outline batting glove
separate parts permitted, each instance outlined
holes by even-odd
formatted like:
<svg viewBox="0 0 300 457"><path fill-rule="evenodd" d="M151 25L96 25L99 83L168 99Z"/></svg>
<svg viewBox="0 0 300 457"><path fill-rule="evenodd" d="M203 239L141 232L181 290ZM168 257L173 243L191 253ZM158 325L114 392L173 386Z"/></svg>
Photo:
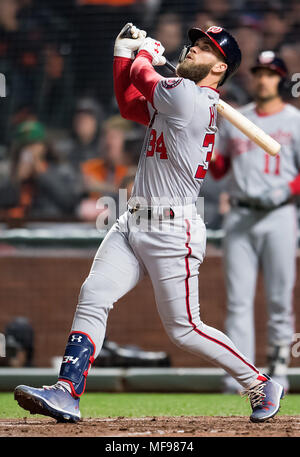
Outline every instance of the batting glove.
<svg viewBox="0 0 300 457"><path fill-rule="evenodd" d="M115 41L114 50L114 57L124 57L134 59L135 57L134 52L138 50L145 38L147 33L143 30L139 29L131 23L127 23L122 29L117 37ZM122 38L122 34L127 30L130 25L130 32L132 38Z"/></svg>
<svg viewBox="0 0 300 457"><path fill-rule="evenodd" d="M147 51L152 57L152 65L154 66L165 65L166 61L166 59L162 54L164 53L165 49L160 42L149 37L146 37L143 42L139 48L138 51L139 52L143 50Z"/></svg>
<svg viewBox="0 0 300 457"><path fill-rule="evenodd" d="M288 184L285 184L278 187L274 188L263 194L250 200L252 202L266 209L273 209L285 203L290 199L291 195L291 190Z"/></svg>

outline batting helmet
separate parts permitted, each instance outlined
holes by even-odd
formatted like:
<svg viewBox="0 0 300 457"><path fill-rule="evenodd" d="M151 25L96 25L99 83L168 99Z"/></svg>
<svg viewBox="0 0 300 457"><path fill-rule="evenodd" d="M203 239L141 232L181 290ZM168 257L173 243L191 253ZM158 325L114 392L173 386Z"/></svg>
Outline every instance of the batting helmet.
<svg viewBox="0 0 300 457"><path fill-rule="evenodd" d="M199 28L195 27L191 28L188 32L188 36L190 41L191 41L191 45L184 48L180 56L179 61L183 61L189 51L190 47L193 46L197 39L204 37L209 38L212 43L220 52L223 56L224 60L228 67L223 78L219 83L219 86L223 85L226 80L232 76L237 70L241 62L241 52L237 42L233 36L227 31L223 27L212 26L206 31L204 31Z"/></svg>
<svg viewBox="0 0 300 457"><path fill-rule="evenodd" d="M266 68L272 70L281 76L281 78L286 78L288 73L288 71L285 63L280 57L276 56L275 52L271 51L263 51L257 57L255 65L250 68L251 72L254 73L257 69L262 68Z"/></svg>
<svg viewBox="0 0 300 457"><path fill-rule="evenodd" d="M274 51L268 51L262 51L258 56L255 64L250 69L251 72L254 73L261 68L266 68L273 71L278 74L281 78L278 87L278 93L282 96L286 96L290 88L290 82L287 78L288 74L288 70L285 62L281 58L276 55Z"/></svg>

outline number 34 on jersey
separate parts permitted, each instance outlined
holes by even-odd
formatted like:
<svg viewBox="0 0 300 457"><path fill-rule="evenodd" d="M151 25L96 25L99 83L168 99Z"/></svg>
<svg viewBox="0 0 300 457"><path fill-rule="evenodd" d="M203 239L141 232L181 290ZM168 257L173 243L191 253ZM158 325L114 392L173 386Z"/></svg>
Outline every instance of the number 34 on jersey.
<svg viewBox="0 0 300 457"><path fill-rule="evenodd" d="M167 149L166 148L163 133L158 134L156 130L152 129L150 133L146 155L148 157L153 157L155 153L159 154L160 159L164 160L168 159ZM202 148L206 155L205 159L204 164L198 165L197 169L194 176L195 179L204 179L209 166L210 161L212 157L214 147L215 139L215 134L207 133L204 138Z"/></svg>

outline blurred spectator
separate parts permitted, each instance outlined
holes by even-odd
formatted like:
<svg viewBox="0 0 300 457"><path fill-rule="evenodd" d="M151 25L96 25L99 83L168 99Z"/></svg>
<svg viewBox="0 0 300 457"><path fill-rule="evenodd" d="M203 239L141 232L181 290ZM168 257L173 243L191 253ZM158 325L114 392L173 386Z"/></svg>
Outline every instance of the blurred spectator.
<svg viewBox="0 0 300 457"><path fill-rule="evenodd" d="M0 143L3 144L7 141L7 133L9 128L10 116L21 95L18 90L19 84L19 78L14 69L16 58L16 42L18 41L19 23L17 16L20 7L17 0L0 0L0 72L6 76L7 85L11 85L12 91L7 98L1 99L0 110Z"/></svg>
<svg viewBox="0 0 300 457"><path fill-rule="evenodd" d="M262 27L262 31L263 37L262 48L272 50L278 53L280 46L284 43L288 30L288 23L286 15L286 10L283 8L275 8L265 12Z"/></svg>
<svg viewBox="0 0 300 457"><path fill-rule="evenodd" d="M0 0L0 63L1 71L7 75L8 81L11 85L12 95L15 101L15 104L20 103L20 104L31 103L37 94L38 74L41 62L41 52L45 37L41 25L31 21L29 26L26 21L22 16L22 12L21 3L17 0ZM3 69L8 70L8 75Z"/></svg>
<svg viewBox="0 0 300 457"><path fill-rule="evenodd" d="M95 101L87 98L79 101L75 109L72 122L72 130L70 136L57 141L56 144L56 148L61 157L72 165L76 171L81 163L87 160L99 157L99 140L101 128L101 125L104 119L104 113L102 107Z"/></svg>
<svg viewBox="0 0 300 457"><path fill-rule="evenodd" d="M1 39L0 54L0 59L1 63L5 62L15 57L15 41L17 37L17 33L19 29L19 22L17 16L20 6L17 0L0 0L0 35Z"/></svg>
<svg viewBox="0 0 300 457"><path fill-rule="evenodd" d="M175 0L160 0L160 14L170 13L171 12L177 14L181 19L181 20L185 29L194 19L195 14L198 7L199 0L187 0L183 1Z"/></svg>
<svg viewBox="0 0 300 457"><path fill-rule="evenodd" d="M176 15L171 13L167 13L169 14L160 15L157 19L156 27L153 33L153 37L162 43L165 48L164 56L165 56L167 60L175 66L177 65L179 56L183 46L183 35L182 24L180 18ZM156 71L160 73L163 77L170 77L174 73L165 66L161 67L156 67Z"/></svg>
<svg viewBox="0 0 300 457"><path fill-rule="evenodd" d="M4 143L7 139L8 124L15 113L27 107L36 112L40 120L54 126L65 126L69 119L69 111L71 104L71 81L67 71L67 47L63 45L68 35L65 27L55 16L52 11L30 0L0 0L0 72L5 74L8 91L7 99L1 100L0 113L0 142Z"/></svg>
<svg viewBox="0 0 300 457"><path fill-rule="evenodd" d="M128 21L137 24L140 28L143 24L142 18L144 13L143 8L143 4L138 0L78 0L76 13L73 18L74 44L74 58L75 78L76 96L94 96L104 107L109 112L113 96L113 78L112 71L113 49L115 39L121 29Z"/></svg>
<svg viewBox="0 0 300 457"><path fill-rule="evenodd" d="M231 0L202 0L201 3L205 11L213 17L214 25L219 25L227 29L230 29L235 26L237 19L237 12L233 8Z"/></svg>
<svg viewBox="0 0 300 457"><path fill-rule="evenodd" d="M251 89L252 81L249 69L255 61L258 53L262 46L262 36L260 32L260 22L255 22L250 25L244 25L244 21L241 19L241 25L233 32L239 44L242 54L242 61L237 74L229 81L230 85L235 84L239 91L244 91L249 100L251 97ZM246 24L248 24L247 18L244 18ZM228 90L225 86L223 90Z"/></svg>
<svg viewBox="0 0 300 457"><path fill-rule="evenodd" d="M215 19L211 12L202 7L198 10L197 10L193 20L191 24L192 27L198 27L203 29L206 30L212 25L219 25Z"/></svg>
<svg viewBox="0 0 300 457"><path fill-rule="evenodd" d="M86 190L88 194L88 198L83 200L78 209L78 214L81 219L90 221L95 220L99 212L99 208L96 208L96 202L102 196L108 196L113 198L116 202L118 198L118 191L125 177L134 173L136 168L136 164L125 150L126 135L129 135L132 131L133 126L131 122L124 119L118 115L110 118L104 123L103 128L102 139L100 147L100 157L95 159L91 159L84 162L81 166Z"/></svg>
<svg viewBox="0 0 300 457"><path fill-rule="evenodd" d="M68 166L60 164L54 151L47 140L44 126L36 121L28 121L19 125L16 131L11 152L11 179L1 183L1 206L7 210L3 212L4 218L20 220L28 218L41 219L52 219L68 217L72 216L75 207L81 195L81 189L77 177Z"/></svg>
<svg viewBox="0 0 300 457"><path fill-rule="evenodd" d="M260 16L262 17L266 11L270 10L273 6L274 7L278 8L282 6L282 4L281 0L243 0L242 3L243 3L242 8L245 12L246 11L251 14L255 14Z"/></svg>
<svg viewBox="0 0 300 457"><path fill-rule="evenodd" d="M50 4L48 8L43 2L39 2L32 0L22 0L22 8L19 15L23 40L27 43L27 54L36 48L36 59L39 63L36 92L34 99L38 117L43 122L52 127L66 127L70 119L72 106L73 88L73 81L70 57L71 51L71 33L69 21L63 19L61 15L57 15L53 10ZM24 46L21 41L21 49Z"/></svg>
<svg viewBox="0 0 300 457"><path fill-rule="evenodd" d="M290 0L290 9L287 13L288 28L288 32L286 38L287 41L292 44L300 41L300 4L299 0Z"/></svg>

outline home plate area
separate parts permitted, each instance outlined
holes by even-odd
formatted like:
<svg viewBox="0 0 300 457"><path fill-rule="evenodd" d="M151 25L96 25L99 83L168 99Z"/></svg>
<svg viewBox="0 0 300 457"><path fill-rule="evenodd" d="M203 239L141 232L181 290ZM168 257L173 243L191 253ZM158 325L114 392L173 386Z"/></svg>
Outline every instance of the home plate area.
<svg viewBox="0 0 300 457"><path fill-rule="evenodd" d="M42 418L4 419L0 420L0 437L259 437L300 437L300 416L279 416L264 423L256 424L250 422L248 417L243 416L221 417L199 416L195 417L187 416L179 417L154 417L132 418L121 417L115 418L86 418L75 424L57 423L54 419Z"/></svg>

